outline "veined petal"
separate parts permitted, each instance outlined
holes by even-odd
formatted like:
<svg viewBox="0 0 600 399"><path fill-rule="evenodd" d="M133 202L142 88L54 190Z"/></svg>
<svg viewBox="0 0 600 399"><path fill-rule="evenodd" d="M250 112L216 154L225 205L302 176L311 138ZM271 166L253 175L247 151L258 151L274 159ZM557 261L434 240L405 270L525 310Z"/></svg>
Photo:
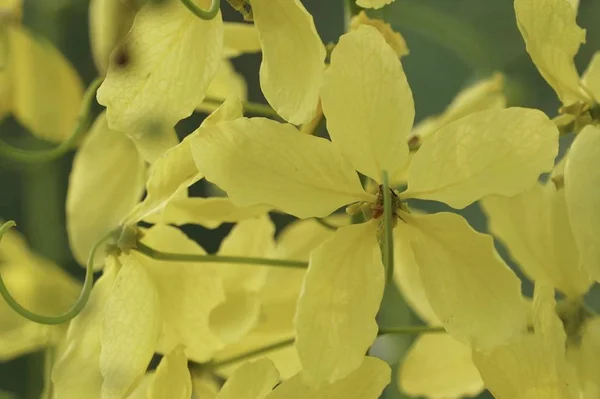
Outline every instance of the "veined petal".
<svg viewBox="0 0 600 399"><path fill-rule="evenodd" d="M598 167L600 160L600 129L589 124L579 133L570 150L565 168L565 193L567 207L575 240L579 249L580 259L583 266L596 281L600 281L600 247L599 243L600 231L600 210L598 206L600 199L600 171Z"/></svg>
<svg viewBox="0 0 600 399"><path fill-rule="evenodd" d="M161 5L146 4L137 14L130 32L122 46L127 53L127 63L123 65L116 60L111 60L106 79L98 91L98 102L107 107L107 116L111 128L121 131L143 131L153 126L171 128L180 120L190 115L203 98L210 82L217 71L222 58L223 42L223 25L221 15L209 21L199 19L178 1L168 1ZM207 0L201 0L198 5L205 8L211 2Z"/></svg>
<svg viewBox="0 0 600 399"><path fill-rule="evenodd" d="M582 77L582 82L585 87L592 93L596 101L596 102L600 102L600 51L595 53Z"/></svg>
<svg viewBox="0 0 600 399"><path fill-rule="evenodd" d="M410 54L405 40L401 34L395 31L390 24L380 19L374 18L370 18L364 10L351 18L350 27L353 31L357 29L362 25L368 25L377 29L383 36L388 44L395 52L398 57L400 57Z"/></svg>
<svg viewBox="0 0 600 399"><path fill-rule="evenodd" d="M477 396L484 388L480 375L471 358L471 349L467 346L444 333L420 335L409 350L401 365L401 370L398 376L398 385L403 392L411 396L422 396L434 399L467 397Z"/></svg>
<svg viewBox="0 0 600 399"><path fill-rule="evenodd" d="M343 227L337 230L334 236L312 252L309 267L301 295L299 299L295 322L297 334L296 344L306 377L314 385L334 382L347 376L358 368L362 362L366 351L376 338L378 329L375 317L379 309L384 287L384 270L376 237L377 221Z"/></svg>
<svg viewBox="0 0 600 399"><path fill-rule="evenodd" d="M103 378L100 369L101 337L100 337L105 313L104 308L113 287L117 272L114 258L110 258L102 276L98 280L93 287L89 302L79 315L71 321L67 334L64 352L59 355L53 368L51 377L57 398L65 399L100 398Z"/></svg>
<svg viewBox="0 0 600 399"><path fill-rule="evenodd" d="M222 283L218 273L211 265L186 262L166 262L153 260L138 254L132 254L144 268L153 283L160 300L162 319L162 330L156 351L167 354L179 345L184 345L187 358L199 362L205 362L211 359L214 353L222 348L221 340L214 335L209 325L211 312L226 300ZM206 254L203 249L179 230L169 226L158 225L144 232L143 243L160 251L188 254Z"/></svg>
<svg viewBox="0 0 600 399"><path fill-rule="evenodd" d="M531 189L523 193L509 198L497 196L484 198L481 203L488 218L490 231L505 244L511 255L519 264L523 271L534 281L547 281L569 297L576 298L587 292L592 282L587 271L580 264L578 251L567 212L564 191L558 189L550 182L544 185L538 183Z"/></svg>
<svg viewBox="0 0 600 399"><path fill-rule="evenodd" d="M203 176L198 170L193 159L190 146L190 141L192 137L203 134L203 129L223 121L236 119L242 116L242 106L238 98L229 97L224 103L205 119L200 127L179 144L169 150L152 165L146 186L147 196L127 217L124 224L131 224L136 223L162 210L177 194L202 178Z"/></svg>
<svg viewBox="0 0 600 399"><path fill-rule="evenodd" d="M257 361L247 363L239 367L227 381L215 399L263 399L279 381L279 375L272 362L267 359L262 359Z"/></svg>
<svg viewBox="0 0 600 399"><path fill-rule="evenodd" d="M431 325L440 325L441 321L435 313L430 304L420 276L419 269L411 243L418 233L410 224L398 223L393 232L394 244L394 279L402 295L405 300L422 320Z"/></svg>
<svg viewBox="0 0 600 399"><path fill-rule="evenodd" d="M577 53L581 44L585 42L585 31L578 26L576 22L577 11L567 0L515 0L514 5L517 18L517 24L526 44L528 52L540 73L557 94L564 105L568 105L578 100L590 101L581 91L579 75L574 63L574 57Z"/></svg>
<svg viewBox="0 0 600 399"><path fill-rule="evenodd" d="M254 24L233 22L224 22L224 56L227 58L232 58L243 54L261 52L261 45L258 34L259 32Z"/></svg>
<svg viewBox="0 0 600 399"><path fill-rule="evenodd" d="M75 69L61 53L48 42L39 37L35 37L23 26L8 28L10 52L9 56L12 90L12 110L17 120L35 136L48 141L59 142L70 136L76 124L82 100L83 92L82 83Z"/></svg>
<svg viewBox="0 0 600 399"><path fill-rule="evenodd" d="M372 357L364 357L364 360L356 370L344 378L333 383L322 385L317 387L305 382L303 372L279 385L272 393L267 396L267 399L303 399L307 398L316 399L336 399L340 398L349 399L375 399L379 398L384 388L389 384L391 377L391 371L388 365L382 360Z"/></svg>
<svg viewBox="0 0 600 399"><path fill-rule="evenodd" d="M303 134L290 125L282 124L263 118L244 118L229 122L225 122L206 129L204 133L191 138L192 153L198 169L206 178L226 191L234 202L240 206L249 206L259 204L266 204L301 218L317 216L322 217L326 216L343 205L362 200L368 201L373 200L375 196L365 193L361 186L357 175L351 166L328 140Z"/></svg>
<svg viewBox="0 0 600 399"><path fill-rule="evenodd" d="M308 122L312 119L316 112L325 64L326 50L316 30L313 19L299 0L280 1L264 0L252 0L252 7L255 25L258 29L263 55L263 60L260 70L260 79L262 91L270 105L287 121L297 125Z"/></svg>
<svg viewBox="0 0 600 399"><path fill-rule="evenodd" d="M162 322L160 305L160 299L156 286L137 259L132 256L124 257L124 263L116 278L113 289L106 303L104 311L105 315L101 333L102 347L100 355L100 369L103 377L102 390L102 399L120 399L133 390L135 382L144 374L153 355L158 341Z"/></svg>
<svg viewBox="0 0 600 399"><path fill-rule="evenodd" d="M157 368L151 384L149 387L147 397L149 399L190 399L192 392L192 383L190 373L188 369L187 362L183 347L178 346L167 355L163 357Z"/></svg>
<svg viewBox="0 0 600 399"><path fill-rule="evenodd" d="M67 216L67 228L71 248L76 259L81 265L85 265L92 247L109 232L117 227L123 218L135 205L142 195L146 169L145 164L132 141L125 134L109 129L105 115L100 114L75 156L69 180L66 208Z"/></svg>
<svg viewBox="0 0 600 399"><path fill-rule="evenodd" d="M558 151L558 130L545 114L536 110L515 107L501 110L488 110L469 115L442 128L434 135L424 142L412 160L408 174L408 190L402 194L403 198L429 199L444 202L455 208L462 208L483 197L494 194L509 196L515 195L534 185L540 174L551 170Z"/></svg>
<svg viewBox="0 0 600 399"><path fill-rule="evenodd" d="M407 136L412 126L414 118L414 105L411 91L402 67L397 55L376 28L365 25L342 36L332 53L330 66L325 74L325 82L321 94L323 110L327 120L327 127L333 142L358 171L379 182L384 169L393 177L403 168L408 156Z"/></svg>
<svg viewBox="0 0 600 399"><path fill-rule="evenodd" d="M526 329L527 309L521 294L520 281L496 253L491 236L475 232L461 216L451 213L439 213L425 216L403 215L406 220L420 232L413 243L413 247L420 270L421 280L431 306L449 333L458 340L480 350L488 350L509 340Z"/></svg>
<svg viewBox="0 0 600 399"><path fill-rule="evenodd" d="M229 198L221 197L213 197L207 198L182 196L180 197L173 197L165 206L160 213L154 214L143 219L150 223L174 224L179 226L187 224L196 224L212 229L217 227L224 223L232 223L259 216L268 212L270 208L263 205L256 205L245 207L238 207Z"/></svg>
<svg viewBox="0 0 600 399"><path fill-rule="evenodd" d="M361 7L365 8L369 8L378 9L393 2L395 0L356 0L356 4Z"/></svg>

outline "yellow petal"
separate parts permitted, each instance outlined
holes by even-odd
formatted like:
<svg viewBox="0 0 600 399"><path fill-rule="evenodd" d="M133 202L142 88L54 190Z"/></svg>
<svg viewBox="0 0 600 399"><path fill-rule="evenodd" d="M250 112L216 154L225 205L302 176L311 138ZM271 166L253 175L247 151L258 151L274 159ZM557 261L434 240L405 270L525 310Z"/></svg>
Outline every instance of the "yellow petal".
<svg viewBox="0 0 600 399"><path fill-rule="evenodd" d="M598 367L600 367L600 318L595 317L586 322L581 333L581 343L578 349L580 353L582 364L580 376L590 390L596 390L597 394L600 389L600 379L598 375ZM594 396L590 396L592 399Z"/></svg>
<svg viewBox="0 0 600 399"><path fill-rule="evenodd" d="M486 388L498 399L574 399L578 396L572 395L568 385L570 381L566 381L561 375L556 372L555 365L541 339L533 334L527 334L510 343L496 348L489 353L473 352L473 360L481 375Z"/></svg>
<svg viewBox="0 0 600 399"><path fill-rule="evenodd" d="M106 79L98 91L98 101L107 108L107 116L111 128L121 131L145 131L148 127L157 126L168 128L172 127L180 120L189 116L201 101L212 78L216 73L221 61L223 41L223 26L220 14L210 21L201 20L194 15L181 3L169 1L159 5L147 4L137 14L132 28L123 45L129 61L124 65L116 60L111 60ZM207 6L210 1L201 1L198 6Z"/></svg>
<svg viewBox="0 0 600 399"><path fill-rule="evenodd" d="M499 73L495 73L490 77L477 82L460 91L453 99L449 106L445 109L443 113L437 116L428 118L423 122L419 123L411 133L411 136L423 140L430 136L442 127L463 117L473 113L490 109L501 109L506 107L507 100L504 94L504 76Z"/></svg>
<svg viewBox="0 0 600 399"><path fill-rule="evenodd" d="M80 264L85 265L92 247L106 234L117 227L121 221L135 205L142 195L145 175L145 165L132 141L125 134L109 129L105 115L101 114L95 122L91 130L75 156L69 180L66 209L67 209L67 227L71 249L76 259Z"/></svg>
<svg viewBox="0 0 600 399"><path fill-rule="evenodd" d="M409 50L403 36L399 33L393 30L390 24L380 19L370 18L364 10L351 18L350 27L353 31L357 29L362 25L367 25L372 26L378 30L383 36L388 44L395 52L398 57L401 57L409 54Z"/></svg>
<svg viewBox="0 0 600 399"><path fill-rule="evenodd" d="M582 78L582 82L585 87L592 93L597 103L600 101L600 51L594 54Z"/></svg>
<svg viewBox="0 0 600 399"><path fill-rule="evenodd" d="M580 262L594 280L600 280L600 248L598 244L600 216L600 210L598 206L600 199L600 170L598 166L600 154L600 129L588 124L578 135L569 152L565 169L565 190L566 202L573 232L580 254Z"/></svg>
<svg viewBox="0 0 600 399"><path fill-rule="evenodd" d="M219 274L211 265L187 262L172 262L156 261L137 254L131 256L136 258L143 266L153 283L160 300L161 313L163 319L161 336L157 345L157 352L168 353L179 345L185 346L185 354L189 359L199 362L205 362L211 359L212 355L222 347L221 340L213 334L209 322L211 312L225 301L225 295ZM156 226L144 232L143 243L160 251L187 254L206 254L203 249L179 230L169 226Z"/></svg>
<svg viewBox="0 0 600 399"><path fill-rule="evenodd" d="M419 273L419 267L415 258L411 243L413 239L419 233L411 226L404 223L399 223L394 229L394 279L402 295L405 300L423 321L429 324L440 326L441 322L431 307Z"/></svg>
<svg viewBox="0 0 600 399"><path fill-rule="evenodd" d="M132 140L143 158L150 163L154 162L166 153L165 152L179 143L179 139L175 130L171 128L165 129L161 128L158 126L152 126L143 131L139 132L127 133L128 137Z"/></svg>
<svg viewBox="0 0 600 399"><path fill-rule="evenodd" d="M0 9L4 14L5 22L20 22L22 11L22 0L0 0Z"/></svg>
<svg viewBox="0 0 600 399"><path fill-rule="evenodd" d="M261 44L258 35L258 31L255 25L246 23L226 22L224 24L224 56L228 58L236 57L242 54L255 53L261 51Z"/></svg>
<svg viewBox="0 0 600 399"><path fill-rule="evenodd" d="M455 208L462 208L485 196L495 194L509 196L517 194L532 186L537 180L540 174L551 170L558 150L558 130L545 114L537 110L514 107L502 110L488 110L469 115L440 129L437 133L424 142L412 160L408 176L408 189L401 197L434 200L444 202Z"/></svg>
<svg viewBox="0 0 600 399"><path fill-rule="evenodd" d="M220 385L215 379L209 372L196 371L192 373L193 398L198 399L215 399L219 389Z"/></svg>
<svg viewBox="0 0 600 399"><path fill-rule="evenodd" d="M309 267L298 306L295 322L297 334L296 343L301 361L308 379L315 384L330 383L345 377L359 367L363 360L366 350L370 347L377 335L378 328L375 319L382 298L384 285L384 271L376 236L377 220L366 223L344 227L337 230L334 236L312 252Z"/></svg>
<svg viewBox="0 0 600 399"><path fill-rule="evenodd" d="M241 221L245 219L256 217L269 211L269 207L261 205L257 205L246 207L237 207L229 198L215 197L208 198L192 197L175 197L168 202L160 214L144 218L145 221L152 223L157 223L181 225L188 224L197 224L211 229L219 226L223 223L231 223Z"/></svg>
<svg viewBox="0 0 600 399"><path fill-rule="evenodd" d="M198 171L193 159L190 147L190 141L194 136L203 134L203 129L225 120L232 120L242 116L242 107L238 98L230 97L204 121L201 127L188 136L181 143L170 149L152 165L146 187L147 194L145 199L132 210L125 220L126 225L136 223L163 209L180 192L204 177Z"/></svg>
<svg viewBox="0 0 600 399"><path fill-rule="evenodd" d="M136 386L132 393L127 396L127 399L148 399L148 391L154 379L154 371L146 373L141 380Z"/></svg>
<svg viewBox="0 0 600 399"><path fill-rule="evenodd" d="M147 398L150 399L189 399L192 394L192 383L190 373L187 366L187 359L184 353L183 347L179 346L174 349L167 355L163 357L157 368L153 381L149 388Z"/></svg>
<svg viewBox="0 0 600 399"><path fill-rule="evenodd" d="M10 44L9 52L12 86L12 110L17 120L35 136L45 140L56 142L62 141L71 135L72 131L76 125L83 94L83 89L81 81L74 68L62 54L48 42L39 37L35 37L23 27L8 28Z"/></svg>
<svg viewBox="0 0 600 399"><path fill-rule="evenodd" d="M403 168L408 156L408 148L406 138L412 126L414 117L414 105L411 91L401 64L392 48L387 43L379 31L371 26L363 25L356 30L341 37L331 56L331 64L325 75L325 82L322 91L322 104L324 113L327 118L327 127L333 142L348 159L357 170L377 181L381 181L381 172L386 169L393 177Z"/></svg>
<svg viewBox="0 0 600 399"><path fill-rule="evenodd" d="M95 65L99 72L104 76L108 68L110 56L112 52L126 35L132 25L135 14L135 9L127 2L120 0L91 0L89 6L89 18L90 40L91 50Z"/></svg>
<svg viewBox="0 0 600 399"><path fill-rule="evenodd" d="M547 281L571 298L576 298L587 292L591 282L587 271L580 266L578 250L572 232L565 201L564 190L557 190L553 182L543 185L539 183L524 193L511 197L489 197L482 200L483 208L488 217L490 231L505 244L511 255L519 264L523 271L534 281Z"/></svg>
<svg viewBox="0 0 600 399"><path fill-rule="evenodd" d="M268 394L279 380L279 376L272 362L267 359L264 359L247 363L238 368L227 381L215 399L262 399Z"/></svg>
<svg viewBox="0 0 600 399"><path fill-rule="evenodd" d="M473 347L486 350L503 343L525 330L527 313L526 305L521 296L520 281L496 253L491 236L475 232L461 216L451 213L439 213L426 216L402 215L408 222L420 231L413 244L423 286L432 307L449 333L456 339Z"/></svg>
<svg viewBox="0 0 600 399"><path fill-rule="evenodd" d="M209 322L210 330L219 340L225 344L237 343L240 339L244 337L258 324L261 313L261 304L256 294L239 291L228 292L226 300L218 306L211 312Z"/></svg>
<svg viewBox="0 0 600 399"><path fill-rule="evenodd" d="M441 333L423 335L418 338L409 350L401 366L401 370L398 376L398 383L401 390L411 396L423 396L436 399L470 396L477 396L483 389L483 383L477 369L471 359L471 349L467 346L452 338L449 334Z"/></svg>
<svg viewBox="0 0 600 399"><path fill-rule="evenodd" d="M365 8L369 8L378 9L393 2L395 0L356 0L356 4L361 7Z"/></svg>
<svg viewBox="0 0 600 399"><path fill-rule="evenodd" d="M234 96L243 101L247 101L247 86L244 77L234 69L233 62L223 59L216 74L212 80L206 92L206 97L195 109L203 112L211 112L218 108L222 102L230 96Z"/></svg>
<svg viewBox="0 0 600 399"><path fill-rule="evenodd" d="M325 48L316 30L313 19L299 0L280 1L264 0L252 0L252 7L255 25L258 29L263 56L260 72L261 88L268 102L286 121L297 125L308 122L313 118L316 112L323 73L325 66L324 62L326 54Z"/></svg>
<svg viewBox="0 0 600 399"><path fill-rule="evenodd" d="M100 355L100 369L103 377L102 390L102 399L120 399L132 390L136 382L145 372L153 355L158 341L162 323L159 294L154 283L135 257L130 256L123 259L124 263L118 274L112 291L104 309L105 315L101 333L102 349Z"/></svg>
<svg viewBox="0 0 600 399"><path fill-rule="evenodd" d="M336 399L340 398L349 399L376 399L380 397L384 388L389 384L391 376L391 371L388 365L382 360L372 357L365 357L361 365L353 372L346 377L335 382L317 387L310 385L304 381L304 376L302 373L280 384L272 393L267 396L267 399L303 399L307 398L316 399Z"/></svg>
<svg viewBox="0 0 600 399"><path fill-rule="evenodd" d="M108 262L103 274L95 284L88 303L81 313L70 323L67 336L65 351L59 355L52 371L52 380L57 398L65 399L100 398L103 377L100 370L101 336L102 325L104 318L104 307L113 287L117 270L113 260Z"/></svg>
<svg viewBox="0 0 600 399"><path fill-rule="evenodd" d="M585 31L576 24L576 16L577 12L567 0L515 0L514 6L516 11L518 27L525 41L528 52L540 73L557 94L564 105L568 105L578 100L589 101L580 88L579 75L575 66L573 58L577 53L581 44L585 42Z"/></svg>
<svg viewBox="0 0 600 399"><path fill-rule="evenodd" d="M259 204L265 204L302 218L317 216L326 216L341 206L360 200L370 201L375 197L363 192L357 175L349 164L329 141L313 136L302 134L292 126L261 118L243 119L222 123L207 129L204 133L191 139L192 152L198 169L209 180L225 190L233 201L240 206L249 206Z"/></svg>

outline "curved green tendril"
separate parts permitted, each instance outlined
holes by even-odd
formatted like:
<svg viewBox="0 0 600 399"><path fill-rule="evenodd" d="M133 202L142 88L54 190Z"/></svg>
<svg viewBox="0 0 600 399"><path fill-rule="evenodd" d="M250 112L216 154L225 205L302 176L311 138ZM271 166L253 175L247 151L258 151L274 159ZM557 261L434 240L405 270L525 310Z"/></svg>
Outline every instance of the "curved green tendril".
<svg viewBox="0 0 600 399"><path fill-rule="evenodd" d="M133 249L153 259L165 261L185 262L208 263L221 263L244 264L250 264L262 266L270 266L292 268L308 268L308 262L300 261L264 258L242 257L214 255L192 254L167 253L153 249L138 241L135 248Z"/></svg>
<svg viewBox="0 0 600 399"><path fill-rule="evenodd" d="M193 0L180 0L192 13L198 17L203 20L210 20L214 19L217 15L220 8L220 0L212 0L211 6L208 10L204 10L197 5Z"/></svg>
<svg viewBox="0 0 600 399"><path fill-rule="evenodd" d="M383 261L386 273L386 281L389 282L392 280L394 271L394 254L393 235L394 219L393 214L391 193L388 178L388 174L385 170L382 172L383 194L384 216L384 234L383 257Z"/></svg>
<svg viewBox="0 0 600 399"><path fill-rule="evenodd" d="M88 131L89 123L90 109L95 98L95 93L102 82L104 78L96 78L87 89L84 95L81 109L79 114L77 123L70 137L66 140L62 142L57 146L48 150L27 150L18 148L0 140L0 156L16 161L26 163L41 163L50 161L58 158L67 153L77 142L80 137Z"/></svg>
<svg viewBox="0 0 600 399"><path fill-rule="evenodd" d="M16 312L22 316L30 320L39 324L52 325L62 324L69 321L77 316L85 307L89 299L93 285L93 262L96 252L104 242L111 236L112 233L104 237L96 243L92 250L88 259L85 278L82 291L77 301L69 310L62 314L57 316L45 316L34 313L26 309L18 303L8 290L0 274L0 293L9 306ZM0 240L7 230L16 225L12 220L4 224L0 229Z"/></svg>

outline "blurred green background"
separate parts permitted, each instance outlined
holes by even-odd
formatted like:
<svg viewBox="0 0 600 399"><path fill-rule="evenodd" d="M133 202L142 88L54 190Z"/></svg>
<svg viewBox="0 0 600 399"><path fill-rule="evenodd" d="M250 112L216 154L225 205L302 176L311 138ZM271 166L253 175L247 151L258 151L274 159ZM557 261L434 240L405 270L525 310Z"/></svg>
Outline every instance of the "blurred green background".
<svg viewBox="0 0 600 399"><path fill-rule="evenodd" d="M522 39L517 29L511 0L396 0L393 4L370 14L386 20L405 37L411 52L403 61L405 71L414 94L417 120L441 112L460 89L482 77L488 76L494 71L502 71L506 77L509 104L540 108L551 116L555 116L558 102L554 94L541 78L526 53ZM83 271L71 257L66 234L64 206L69 172L72 159L71 155L51 163L39 166L21 165L0 160L0 219L14 219L34 250L64 267L75 276L83 277ZM88 0L24 0L24 23L37 33L49 39L71 60L87 84L97 75L91 58L88 39ZM41 390L42 354L32 354L0 365L0 398L38 398ZM302 0L315 18L318 30L325 42L335 42L344 29L344 0ZM587 43L578 54L576 61L581 72L594 52L600 48L600 0L581 0L578 22L587 30ZM387 291L379 319L382 326L395 326L420 323L405 305L399 293L392 288ZM396 365L410 343L411 337L381 337L372 352ZM251 101L264 101L258 86L259 54L235 59L235 66L247 77ZM196 226L183 229L211 253L231 226L208 230ZM44 145L29 137L12 119L2 122L1 134L29 149ZM485 231L485 220L475 204L462 212L476 229ZM179 124L177 130L182 137L196 127L203 115L196 115ZM386 399L403 398L393 382L383 395ZM229 20L239 20L239 16L223 1L224 16ZM435 204L418 204L430 210L440 210ZM197 195L203 194L202 184L192 190ZM284 224L287 219L277 218L278 225ZM525 283L524 289L527 293L531 287ZM599 301L592 299L592 306ZM485 393L480 397L491 397Z"/></svg>

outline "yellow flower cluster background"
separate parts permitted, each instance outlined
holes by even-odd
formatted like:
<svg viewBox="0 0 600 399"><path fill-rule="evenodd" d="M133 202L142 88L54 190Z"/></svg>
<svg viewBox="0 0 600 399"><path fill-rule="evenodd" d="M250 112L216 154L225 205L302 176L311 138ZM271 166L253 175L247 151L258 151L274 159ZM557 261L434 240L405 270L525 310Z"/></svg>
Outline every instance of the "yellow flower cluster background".
<svg viewBox="0 0 600 399"><path fill-rule="evenodd" d="M269 0L0 0L0 239L0 398L85 399L354 399L401 398L600 399L600 299L595 282L600 281L600 28L600 7L592 0L345 0L333 1Z"/></svg>

